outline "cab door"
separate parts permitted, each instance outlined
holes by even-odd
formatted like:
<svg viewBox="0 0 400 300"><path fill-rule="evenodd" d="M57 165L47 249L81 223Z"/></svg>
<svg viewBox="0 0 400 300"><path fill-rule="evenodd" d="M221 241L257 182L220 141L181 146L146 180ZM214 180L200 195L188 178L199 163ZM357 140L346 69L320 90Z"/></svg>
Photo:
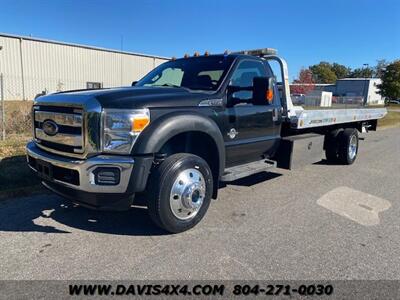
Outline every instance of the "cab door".
<svg viewBox="0 0 400 300"><path fill-rule="evenodd" d="M277 100L276 93L272 105L267 102L260 104L256 104L253 100L253 93L250 89L234 92L232 97L239 100L232 105L228 105L226 109L226 132L225 136L226 156L226 167L241 164L262 159L262 158L271 156L279 145L280 137L281 115L280 105ZM246 58L239 62L232 74L230 80L229 85L237 87L253 87L253 77L272 77L272 72L264 62L258 59Z"/></svg>

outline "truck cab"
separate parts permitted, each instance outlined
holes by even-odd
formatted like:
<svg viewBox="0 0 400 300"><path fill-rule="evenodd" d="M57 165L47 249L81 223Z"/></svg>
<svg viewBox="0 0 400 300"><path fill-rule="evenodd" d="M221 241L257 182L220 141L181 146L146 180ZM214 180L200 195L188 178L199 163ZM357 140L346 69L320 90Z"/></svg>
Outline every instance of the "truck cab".
<svg viewBox="0 0 400 300"><path fill-rule="evenodd" d="M274 167L277 163L276 158L284 156L287 142L284 138L288 133L299 134L301 129L310 130L313 126L299 107L292 106L290 98L286 63L269 48L260 50L189 57L171 60L159 66L130 87L62 92L36 98L33 109L34 138L27 146L27 163L42 179L43 184L52 191L79 204L93 209L116 210L129 209L137 195L144 198L151 218L160 227L170 232L179 232L192 228L204 217L212 198L217 198L219 181L230 181ZM279 62L282 70L279 86L269 63L271 59ZM340 130L329 123L329 129L313 128L312 132L320 130L323 137L334 130ZM335 144L336 136L332 136L330 144ZM378 117L369 113L371 121ZM338 149L331 157L339 155ZM352 130L350 138L356 134Z"/></svg>

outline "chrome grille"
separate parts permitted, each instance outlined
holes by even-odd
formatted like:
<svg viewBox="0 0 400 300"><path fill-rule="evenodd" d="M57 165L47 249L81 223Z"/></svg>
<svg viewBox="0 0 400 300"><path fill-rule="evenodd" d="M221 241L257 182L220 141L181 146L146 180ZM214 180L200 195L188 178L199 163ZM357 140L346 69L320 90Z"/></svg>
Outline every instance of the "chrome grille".
<svg viewBox="0 0 400 300"><path fill-rule="evenodd" d="M81 111L77 114L71 114L55 112L47 111L35 111L35 121L40 122L44 122L44 121L49 119L54 121L55 122L59 125L69 126L76 127L82 127L82 115Z"/></svg>
<svg viewBox="0 0 400 300"><path fill-rule="evenodd" d="M33 111L34 117L34 138L38 145L50 151L73 154L80 154L84 153L84 125L83 110L79 108L52 106L43 106L35 106ZM47 121L49 121L56 124L57 130L56 134L47 134L42 125Z"/></svg>

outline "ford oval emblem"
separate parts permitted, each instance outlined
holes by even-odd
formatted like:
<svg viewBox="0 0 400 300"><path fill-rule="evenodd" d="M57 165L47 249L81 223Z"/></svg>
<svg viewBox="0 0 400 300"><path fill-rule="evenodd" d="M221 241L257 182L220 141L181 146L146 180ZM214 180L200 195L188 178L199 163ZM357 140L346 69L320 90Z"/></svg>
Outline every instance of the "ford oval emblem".
<svg viewBox="0 0 400 300"><path fill-rule="evenodd" d="M50 120L47 120L43 122L42 128L44 132L45 133L50 136L53 136L57 134L58 132L58 127L56 123L54 121Z"/></svg>

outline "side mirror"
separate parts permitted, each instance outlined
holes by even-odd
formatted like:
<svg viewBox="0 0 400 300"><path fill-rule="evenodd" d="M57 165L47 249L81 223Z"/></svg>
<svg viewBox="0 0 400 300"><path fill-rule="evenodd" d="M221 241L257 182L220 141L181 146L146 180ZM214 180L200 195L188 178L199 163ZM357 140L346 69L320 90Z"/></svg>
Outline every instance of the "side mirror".
<svg viewBox="0 0 400 300"><path fill-rule="evenodd" d="M245 91L252 91L252 87L247 87L231 86L231 85L227 87L227 107L232 107L237 104L242 103L251 103L251 99L242 99L234 97L234 95L236 92Z"/></svg>
<svg viewBox="0 0 400 300"><path fill-rule="evenodd" d="M133 81L131 85L131 86L135 86L138 81Z"/></svg>
<svg viewBox="0 0 400 300"><path fill-rule="evenodd" d="M274 93L273 78L271 77L254 77L253 80L253 104L257 105L261 105L270 104L272 103L274 97Z"/></svg>

